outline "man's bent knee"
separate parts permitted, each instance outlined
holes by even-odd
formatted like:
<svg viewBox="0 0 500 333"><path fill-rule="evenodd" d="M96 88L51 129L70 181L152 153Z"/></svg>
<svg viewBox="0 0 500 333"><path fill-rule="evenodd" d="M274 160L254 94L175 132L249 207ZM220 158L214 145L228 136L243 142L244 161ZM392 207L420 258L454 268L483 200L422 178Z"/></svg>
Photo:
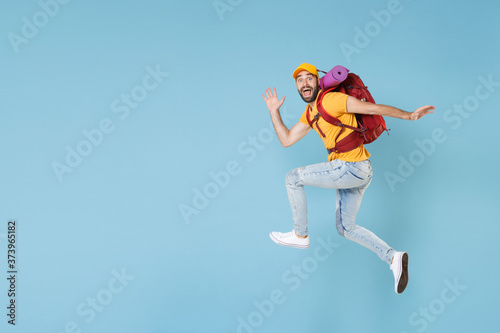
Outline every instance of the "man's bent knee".
<svg viewBox="0 0 500 333"><path fill-rule="evenodd" d="M337 221L336 226L338 232L341 236L345 237L345 231L342 225L342 224Z"/></svg>
<svg viewBox="0 0 500 333"><path fill-rule="evenodd" d="M299 169L297 168L295 169L294 169L287 174L285 178L285 182L287 186L296 186L296 185L299 180L299 175L298 173Z"/></svg>
<svg viewBox="0 0 500 333"><path fill-rule="evenodd" d="M340 210L337 210L336 215L336 225L338 233L342 236L347 238L346 235L354 229L356 225L355 226L354 220L351 219L343 214L340 213Z"/></svg>
<svg viewBox="0 0 500 333"><path fill-rule="evenodd" d="M340 214L340 212L337 208L336 215L336 227L338 232L341 236L345 237L345 232L344 228L342 224L342 220Z"/></svg>

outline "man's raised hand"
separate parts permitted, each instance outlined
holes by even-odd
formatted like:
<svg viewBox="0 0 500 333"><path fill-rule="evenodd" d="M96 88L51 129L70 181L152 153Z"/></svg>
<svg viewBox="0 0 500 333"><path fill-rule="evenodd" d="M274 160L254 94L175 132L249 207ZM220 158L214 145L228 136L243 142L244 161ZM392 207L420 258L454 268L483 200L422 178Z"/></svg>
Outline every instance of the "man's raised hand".
<svg viewBox="0 0 500 333"><path fill-rule="evenodd" d="M267 88L265 92L265 97L263 94L262 96L265 101L270 112L274 112L273 111L277 112L284 102L286 96L285 96L280 100L278 100L276 90L274 87L272 92L271 88Z"/></svg>
<svg viewBox="0 0 500 333"><path fill-rule="evenodd" d="M430 110L434 110L436 108L433 106L428 105L426 106L420 107L410 114L410 120L417 120L423 117L424 115L429 114L435 112Z"/></svg>

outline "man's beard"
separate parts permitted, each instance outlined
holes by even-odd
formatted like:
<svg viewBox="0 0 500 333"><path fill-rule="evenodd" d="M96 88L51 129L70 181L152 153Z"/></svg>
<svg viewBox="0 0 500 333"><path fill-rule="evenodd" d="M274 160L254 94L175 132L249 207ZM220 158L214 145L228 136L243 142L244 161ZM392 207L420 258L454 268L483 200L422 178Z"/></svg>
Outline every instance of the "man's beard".
<svg viewBox="0 0 500 333"><path fill-rule="evenodd" d="M301 91L298 91L302 99L307 103L309 103L315 101L319 92L319 88L317 84L315 87L306 87L302 89L304 92L304 89L310 89L311 93L308 97L305 97Z"/></svg>

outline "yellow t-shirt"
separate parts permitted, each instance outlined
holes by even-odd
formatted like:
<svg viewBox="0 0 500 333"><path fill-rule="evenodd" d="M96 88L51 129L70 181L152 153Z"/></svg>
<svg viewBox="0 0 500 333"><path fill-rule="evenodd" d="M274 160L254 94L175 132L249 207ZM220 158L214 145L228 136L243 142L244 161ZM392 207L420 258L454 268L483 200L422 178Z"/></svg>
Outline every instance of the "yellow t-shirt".
<svg viewBox="0 0 500 333"><path fill-rule="evenodd" d="M326 93L321 103L328 114L339 119L342 123L353 127L357 127L357 121L354 113L348 113L346 105L348 95L338 92ZM326 149L335 147L335 139L341 130L340 127L330 124L320 117L317 122L313 123L313 128L320 136L324 143ZM362 145L348 152L340 153L331 152L328 156L328 161L338 159L349 162L358 162L368 159L370 155L363 145ZM309 126L307 119L307 113L309 108L309 104L299 121ZM337 140L339 141L354 131L346 128ZM309 116L311 121L318 112L316 102L315 105ZM325 137L322 136L318 130L318 126L325 135Z"/></svg>

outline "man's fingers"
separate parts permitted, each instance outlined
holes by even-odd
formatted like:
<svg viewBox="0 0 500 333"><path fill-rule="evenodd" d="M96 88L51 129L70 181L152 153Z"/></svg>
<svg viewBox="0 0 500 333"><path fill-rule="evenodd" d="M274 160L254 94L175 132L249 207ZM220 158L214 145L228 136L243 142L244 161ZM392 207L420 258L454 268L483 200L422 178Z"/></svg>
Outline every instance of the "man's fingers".
<svg viewBox="0 0 500 333"><path fill-rule="evenodd" d="M430 105L426 105L428 106L423 106L415 110L415 113L416 119L420 119L422 117L427 114L434 113L434 111L435 107Z"/></svg>
<svg viewBox="0 0 500 333"><path fill-rule="evenodd" d="M263 94L262 97L266 100L275 97L277 98L277 95L276 88L271 89L269 86L265 91L265 97ZM283 97L282 101L284 101L285 97Z"/></svg>
<svg viewBox="0 0 500 333"><path fill-rule="evenodd" d="M271 88L267 88L266 93L268 97L269 98L273 97L272 91Z"/></svg>
<svg viewBox="0 0 500 333"><path fill-rule="evenodd" d="M265 91L266 99L269 99L270 98L269 93L269 89L268 87Z"/></svg>
<svg viewBox="0 0 500 333"><path fill-rule="evenodd" d="M420 108L428 113L432 113L434 112L429 110L435 110L435 107L431 105L426 105L428 106L424 106Z"/></svg>

